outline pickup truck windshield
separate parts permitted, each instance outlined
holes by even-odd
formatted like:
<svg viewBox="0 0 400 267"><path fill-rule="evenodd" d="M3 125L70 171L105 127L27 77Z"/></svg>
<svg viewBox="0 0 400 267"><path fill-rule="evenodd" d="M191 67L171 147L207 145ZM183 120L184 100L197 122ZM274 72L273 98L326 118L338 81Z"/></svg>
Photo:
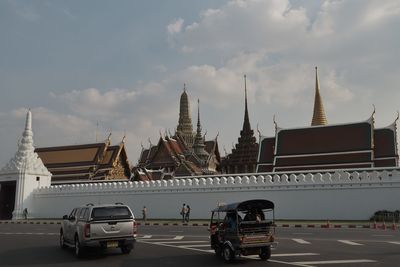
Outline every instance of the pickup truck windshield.
<svg viewBox="0 0 400 267"><path fill-rule="evenodd" d="M98 208L94 208L92 213L92 217L94 220L109 219L128 219L132 218L132 216L128 208L126 207L100 207Z"/></svg>

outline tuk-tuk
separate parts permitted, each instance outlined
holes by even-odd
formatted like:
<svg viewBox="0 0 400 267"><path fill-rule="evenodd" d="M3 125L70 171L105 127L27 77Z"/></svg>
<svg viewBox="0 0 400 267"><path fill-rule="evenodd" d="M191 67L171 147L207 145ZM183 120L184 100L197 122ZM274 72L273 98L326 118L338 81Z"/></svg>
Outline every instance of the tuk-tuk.
<svg viewBox="0 0 400 267"><path fill-rule="evenodd" d="M212 210L210 225L210 235L211 247L217 255L221 255L227 263L242 255L259 255L261 260L268 260L271 255L271 247L275 247L277 244L274 240L275 231L274 216L274 203L268 200L258 199L254 199L236 203L219 205L216 209Z"/></svg>

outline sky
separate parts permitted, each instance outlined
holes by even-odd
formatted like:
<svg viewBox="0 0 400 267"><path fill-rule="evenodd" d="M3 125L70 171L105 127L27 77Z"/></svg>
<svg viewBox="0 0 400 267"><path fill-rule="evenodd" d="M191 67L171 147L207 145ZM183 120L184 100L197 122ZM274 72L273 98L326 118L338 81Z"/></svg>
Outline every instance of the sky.
<svg viewBox="0 0 400 267"><path fill-rule="evenodd" d="M71 1L27 0L0 0L0 169L17 151L17 143L23 131L27 109L32 110L35 147L83 144L105 140L111 131L112 144L118 144L126 134L126 146L130 163L136 165L141 149L157 142L161 134L173 133L178 123L180 97L185 82L191 105L194 128L197 120L197 99L200 99L200 113L202 128L208 139L218 138L221 155L229 153L239 137L244 115L244 85L243 74L247 75L248 104L251 127L265 136L274 136L273 116L280 128L308 127L311 123L315 89L315 66L318 66L321 93L329 124L366 121L376 107L375 126L379 128L392 124L400 107L400 2L387 0L316 1L308 0L167 0L108 1L104 0Z"/></svg>

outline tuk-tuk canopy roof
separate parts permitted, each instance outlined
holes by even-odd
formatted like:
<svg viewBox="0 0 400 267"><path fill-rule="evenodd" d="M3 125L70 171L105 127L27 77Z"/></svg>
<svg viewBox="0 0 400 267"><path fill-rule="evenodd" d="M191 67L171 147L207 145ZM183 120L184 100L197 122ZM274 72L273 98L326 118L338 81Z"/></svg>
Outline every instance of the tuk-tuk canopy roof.
<svg viewBox="0 0 400 267"><path fill-rule="evenodd" d="M255 199L253 200L248 200L246 201L229 204L222 205L211 211L215 212L219 212L234 211L234 210L239 211L246 211L256 208L254 209L259 209L263 210L268 209L274 209L274 203L268 200L260 199Z"/></svg>

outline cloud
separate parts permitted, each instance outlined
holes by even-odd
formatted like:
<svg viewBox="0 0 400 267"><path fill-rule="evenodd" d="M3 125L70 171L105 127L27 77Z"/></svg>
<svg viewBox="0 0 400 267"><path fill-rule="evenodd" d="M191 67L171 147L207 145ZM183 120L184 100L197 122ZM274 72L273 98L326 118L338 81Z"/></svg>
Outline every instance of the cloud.
<svg viewBox="0 0 400 267"><path fill-rule="evenodd" d="M81 90L75 90L62 94L51 93L50 96L55 100L66 105L71 112L85 116L91 116L95 115L103 117L112 118L118 115L120 109L134 103L138 93L132 90L120 89L113 89L106 91L103 94L99 89L93 88Z"/></svg>
<svg viewBox="0 0 400 267"><path fill-rule="evenodd" d="M23 3L19 1L9 0L8 2L12 7L14 10L16 15L21 18L27 21L32 22L38 21L41 17L37 10L32 5L25 3Z"/></svg>

